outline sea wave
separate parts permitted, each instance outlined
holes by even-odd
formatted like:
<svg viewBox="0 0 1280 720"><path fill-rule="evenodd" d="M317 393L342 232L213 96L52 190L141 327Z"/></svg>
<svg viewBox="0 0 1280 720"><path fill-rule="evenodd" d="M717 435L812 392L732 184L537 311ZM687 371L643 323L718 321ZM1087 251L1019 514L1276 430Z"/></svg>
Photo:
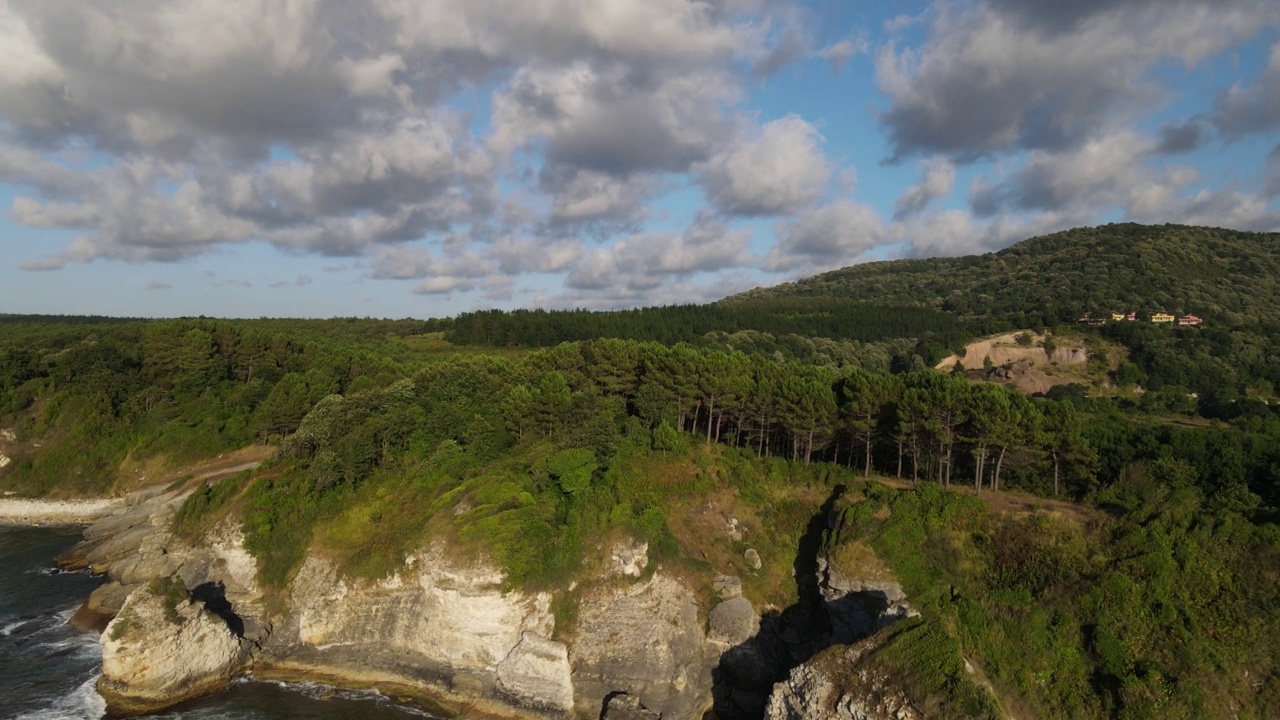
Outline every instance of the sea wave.
<svg viewBox="0 0 1280 720"><path fill-rule="evenodd" d="M96 690L96 683L101 674L94 674L70 693L55 700L50 707L36 710L18 716L13 720L98 720L106 714L106 703Z"/></svg>

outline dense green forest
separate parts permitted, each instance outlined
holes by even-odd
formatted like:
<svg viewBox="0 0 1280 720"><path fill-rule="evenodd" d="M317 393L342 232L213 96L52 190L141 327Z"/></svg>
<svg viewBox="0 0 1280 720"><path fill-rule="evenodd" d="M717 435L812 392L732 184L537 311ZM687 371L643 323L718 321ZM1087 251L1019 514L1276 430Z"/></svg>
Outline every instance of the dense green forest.
<svg viewBox="0 0 1280 720"><path fill-rule="evenodd" d="M1092 228L1079 228L1027 240L995 253L965 257L891 261L857 265L788 284L753 290L723 301L730 304L799 297L822 297L932 308L955 314L960 320L999 319L1018 327L1043 327L1072 322L1088 311L1098 318L1117 311L1195 313L1212 325L1249 325L1280 313L1280 234L1169 225L1114 224Z"/></svg>
<svg viewBox="0 0 1280 720"><path fill-rule="evenodd" d="M131 467L174 467L251 444L276 448L275 458L259 469L195 488L176 518L176 530L193 540L227 516L241 523L264 584L282 590L311 548L320 548L352 576L385 577L414 549L439 539L459 555L483 556L502 566L511 585L553 590L559 632L572 632L576 581L591 575L597 547L622 533L648 542L654 562L686 578L735 571L757 607L793 608L800 600L793 570L797 547L818 517L832 557L882 561L901 580L922 616L894 632L910 641L881 649L912 687L958 716L991 716L952 681L967 657L982 667L1009 715L1048 718L1278 717L1280 680L1280 407L1273 398L1280 375L1270 308L1271 236L1202 229L1110 226L1040 238L990 256L866 265L721 304L606 313L486 312L445 320L149 320L0 316L0 428L7 429L0 491L55 496L116 492L138 486ZM1057 325L1080 331L1123 350L1124 358L1102 371L1118 389L1110 395L1062 384L1040 398L927 366L982 331ZM1117 307L1197 313L1210 321L1198 329L1137 323L1077 327L1074 314ZM764 564L758 571L740 565L746 543L709 530L708 511L741 517ZM1257 271L1258 286L1242 290L1233 283ZM1228 273L1203 282L1210 265Z"/></svg>

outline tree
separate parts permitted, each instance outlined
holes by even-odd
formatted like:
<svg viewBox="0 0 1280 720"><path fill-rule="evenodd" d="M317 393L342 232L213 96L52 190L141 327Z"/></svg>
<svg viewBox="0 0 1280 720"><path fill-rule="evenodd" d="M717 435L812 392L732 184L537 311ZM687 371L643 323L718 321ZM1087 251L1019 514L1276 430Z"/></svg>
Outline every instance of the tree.
<svg viewBox="0 0 1280 720"><path fill-rule="evenodd" d="M533 411L541 426L546 429L546 434L550 436L567 421L572 407L572 396L564 375L558 371L550 371L544 373L539 379Z"/></svg>
<svg viewBox="0 0 1280 720"><path fill-rule="evenodd" d="M662 452L664 458L669 451L674 449L679 444L679 434L664 417L652 431L652 449Z"/></svg>
<svg viewBox="0 0 1280 720"><path fill-rule="evenodd" d="M1043 415L1042 434L1048 455L1052 462L1053 474L1053 492L1056 497L1060 494L1060 482L1062 465L1067 464L1073 479L1082 479L1097 470L1097 455L1081 434L1081 417L1074 405L1068 402L1050 402L1045 407Z"/></svg>
<svg viewBox="0 0 1280 720"><path fill-rule="evenodd" d="M873 374L858 370L851 373L840 381L840 388L846 421L852 437L863 447L864 476L870 476L873 463L873 448L880 431L880 418L883 408L889 401L892 394L891 377L886 375Z"/></svg>
<svg viewBox="0 0 1280 720"><path fill-rule="evenodd" d="M524 384L519 384L512 389L504 401L503 406L503 415L509 427L516 435L518 441L523 439L525 431L531 426L535 399L534 393Z"/></svg>

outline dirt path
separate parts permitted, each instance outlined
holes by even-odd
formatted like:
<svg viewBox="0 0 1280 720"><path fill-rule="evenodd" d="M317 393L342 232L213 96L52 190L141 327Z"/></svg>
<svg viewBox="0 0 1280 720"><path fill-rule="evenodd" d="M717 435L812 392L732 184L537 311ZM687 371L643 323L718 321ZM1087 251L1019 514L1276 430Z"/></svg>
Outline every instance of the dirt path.
<svg viewBox="0 0 1280 720"><path fill-rule="evenodd" d="M183 488L190 488L203 481L216 480L258 467L275 453L275 448L267 446L251 446L162 474L141 488L124 497L68 499L53 500L10 497L0 498L0 523L24 525L80 525L91 524L116 512L128 504L131 497L146 496L168 489L181 481Z"/></svg>

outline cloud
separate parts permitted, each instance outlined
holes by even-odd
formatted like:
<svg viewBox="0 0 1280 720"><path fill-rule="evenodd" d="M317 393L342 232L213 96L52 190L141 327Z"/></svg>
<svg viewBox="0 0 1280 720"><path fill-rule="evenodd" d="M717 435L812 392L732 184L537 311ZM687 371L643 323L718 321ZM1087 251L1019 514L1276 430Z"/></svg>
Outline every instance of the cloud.
<svg viewBox="0 0 1280 720"><path fill-rule="evenodd" d="M800 270L815 272L853 263L861 253L888 240L883 219L869 206L842 199L837 202L801 213L796 219L779 223L776 232L780 239L763 260L763 268L772 272L786 272Z"/></svg>
<svg viewBox="0 0 1280 720"><path fill-rule="evenodd" d="M1019 150L1059 151L1081 145L1100 134L1113 132L1128 118L1162 100L1165 91L1149 72L1160 62L1175 61L1189 67L1276 22L1273 6L1261 0L1207 0L1166 3L1131 1L1063 3L1077 8L1059 13L1043 11L1049 0L1035 1L1031 10L1013 1L940 5L930 25L928 41L921 47L900 49L894 41L883 46L876 56L877 82L890 101L879 117L892 148L892 162L914 155L941 154L965 162Z"/></svg>
<svg viewBox="0 0 1280 720"><path fill-rule="evenodd" d="M1280 128L1280 41L1272 45L1267 64L1256 79L1252 86L1234 85L1220 94L1216 101L1213 122L1220 132L1229 137L1236 138L1249 134L1274 131Z"/></svg>
<svg viewBox="0 0 1280 720"><path fill-rule="evenodd" d="M682 234L668 233L645 233L622 239L609 248L589 248L571 266L564 285L569 289L604 292L646 293L677 279L685 280L698 273L709 273L746 266L754 261L748 249L750 231L732 229L718 221L701 217Z"/></svg>
<svg viewBox="0 0 1280 720"><path fill-rule="evenodd" d="M1153 152L1157 154L1167 155L1188 153L1200 148L1208 140L1206 130L1196 118L1179 124L1169 123L1163 124L1160 129L1160 142Z"/></svg>
<svg viewBox="0 0 1280 720"><path fill-rule="evenodd" d="M303 287L312 284L313 280L309 275L303 274L298 276L294 281L280 281L270 284L269 287L276 289L286 288L291 286L298 287Z"/></svg>
<svg viewBox="0 0 1280 720"><path fill-rule="evenodd" d="M971 190L970 205L979 216L992 216L1004 211L1039 212L1096 212L1117 207L1135 216L1155 216L1174 205L1181 196L1181 191L1198 178L1197 172L1188 167L1173 165L1155 167L1143 164L1147 157L1157 151L1160 141L1126 130L1089 140L1080 147L1058 151L1034 151L1028 155L1025 163L998 183L988 184L980 178Z"/></svg>
<svg viewBox="0 0 1280 720"><path fill-rule="evenodd" d="M0 180L33 190L14 205L14 218L33 227L80 230L80 243L27 265L45 269L102 258L134 262L172 261L259 239L290 253L335 256L376 256L381 247L459 232L481 238L510 220L498 180L516 152L529 151L548 205L527 222L551 233L571 225L600 235L635 230L659 181L651 173L681 173L712 155L735 122L744 82L765 57L787 57L801 33L782 4L753 0L486 0L482 2L373 0L358 7L340 0L289 4L260 0L173 0L158 11L149 4L116 5L60 0L36 3L0 0ZM480 119L453 109L462 94L491 92L492 115ZM58 154L73 146L94 153L93 169L78 168Z"/></svg>
<svg viewBox="0 0 1280 720"><path fill-rule="evenodd" d="M898 220L921 213L933 200L945 198L953 191L955 179L955 167L948 159L939 157L932 159L925 164L923 176L921 182L908 188L896 202L894 219Z"/></svg>
<svg viewBox="0 0 1280 720"><path fill-rule="evenodd" d="M1274 197L1280 196L1280 144L1277 144L1268 155L1265 173L1265 191L1269 196Z"/></svg>
<svg viewBox="0 0 1280 720"><path fill-rule="evenodd" d="M724 148L699 168L700 181L712 204L724 214L744 216L765 216L791 213L820 198L826 190L833 170L820 150L821 136L811 124L793 114L766 124L750 136L742 138Z"/></svg>
<svg viewBox="0 0 1280 720"><path fill-rule="evenodd" d="M149 291L170 289L174 286L168 283L156 280L154 280L147 283L145 289Z"/></svg>
<svg viewBox="0 0 1280 720"><path fill-rule="evenodd" d="M860 34L856 36L842 39L817 51L816 56L829 62L834 72L840 73L847 62L854 57L868 52L871 46L865 34Z"/></svg>
<svg viewBox="0 0 1280 720"><path fill-rule="evenodd" d="M547 220L550 227L578 226L595 230L600 234L608 234L620 228L629 228L642 220L645 214L645 203L656 191L658 184L649 174L637 174L621 177L598 171L579 169L573 167L547 165L539 175L539 188L553 199Z"/></svg>
<svg viewBox="0 0 1280 720"><path fill-rule="evenodd" d="M962 210L950 209L944 211L898 223L889 229L889 234L907 244L909 256L916 257L957 256L995 251L1025 239L1092 223L1092 215L1087 212L1049 212L1031 216L1003 213L993 218L980 218Z"/></svg>
<svg viewBox="0 0 1280 720"><path fill-rule="evenodd" d="M758 61L753 69L753 73L756 78L764 78L774 75L809 52L810 43L808 39L796 25L790 25L783 31L781 41L774 46L772 50L765 55Z"/></svg>
<svg viewBox="0 0 1280 720"><path fill-rule="evenodd" d="M626 66L601 66L580 62L567 66L520 68L508 88L494 97L492 148L503 155L540 143L549 163L621 176L636 172L682 172L707 155L728 124L722 106L737 99L737 83L729 73L714 67L690 67L686 73L640 79Z"/></svg>
<svg viewBox="0 0 1280 720"><path fill-rule="evenodd" d="M486 256L496 261L500 272L511 276L534 272L539 273L558 273L572 266L584 254L584 246L580 241L567 239L554 240L532 239L513 236L506 236L491 244L486 252Z"/></svg>
<svg viewBox="0 0 1280 720"><path fill-rule="evenodd" d="M486 276L496 270L493 263L471 252L463 252L456 255L440 255L426 248L403 246L394 246L381 249L371 260L372 276L378 279L435 279L448 277L474 279Z"/></svg>

